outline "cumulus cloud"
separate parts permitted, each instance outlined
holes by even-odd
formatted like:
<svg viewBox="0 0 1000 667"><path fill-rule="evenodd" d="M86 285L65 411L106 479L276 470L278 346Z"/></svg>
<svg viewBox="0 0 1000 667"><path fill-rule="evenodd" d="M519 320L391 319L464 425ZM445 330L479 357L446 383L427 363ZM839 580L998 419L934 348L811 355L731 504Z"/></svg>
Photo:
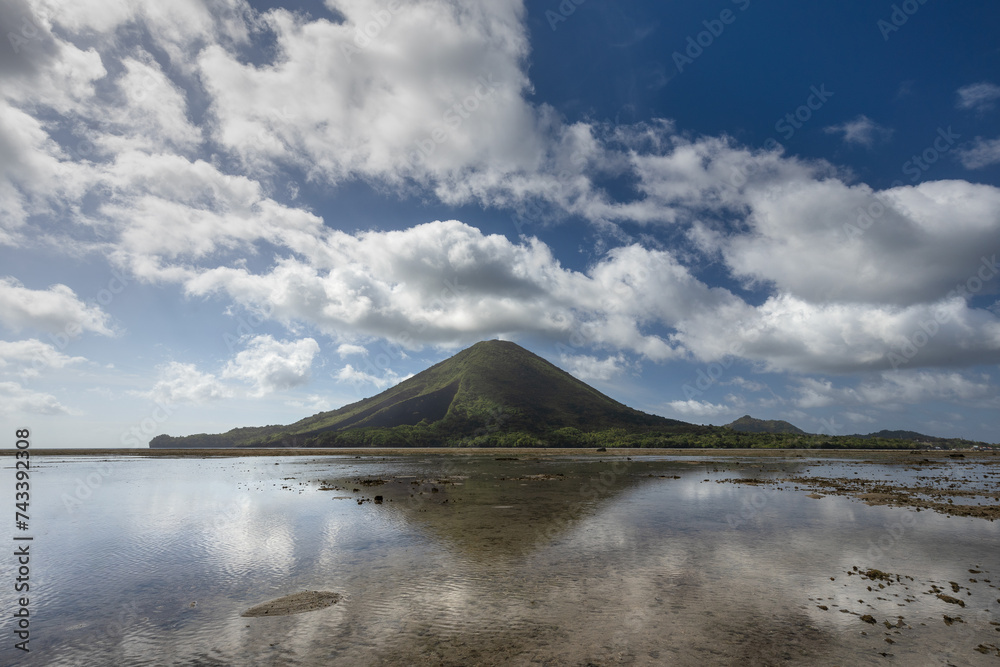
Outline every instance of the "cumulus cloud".
<svg viewBox="0 0 1000 667"><path fill-rule="evenodd" d="M82 357L71 357L61 353L53 346L36 339L17 341L0 341L0 369L15 368L24 377L34 377L39 375L41 371L48 369L59 369L71 364L80 363L87 360Z"/></svg>
<svg viewBox="0 0 1000 667"><path fill-rule="evenodd" d="M345 343L338 346L337 351L338 354L342 359L353 355L358 356L365 356L369 353L366 348L360 345L359 345Z"/></svg>
<svg viewBox="0 0 1000 667"><path fill-rule="evenodd" d="M159 378L150 391L142 394L152 400L167 405L183 403L205 404L209 402L233 396L232 389L223 384L213 374L200 372L195 365L176 362L171 362L160 368Z"/></svg>
<svg viewBox="0 0 1000 667"><path fill-rule="evenodd" d="M987 310L970 308L962 298L955 297L930 305L919 304L905 308L865 304L815 304L787 295L769 298L758 308L742 307L739 311L707 313L680 324L675 339L702 361L718 361L731 353L759 364L771 371L820 372L847 373L930 366L968 365L1000 360L1000 318Z"/></svg>
<svg viewBox="0 0 1000 667"><path fill-rule="evenodd" d="M587 382L596 381L607 381L624 372L629 365L624 355L620 354L600 359L596 356L586 355L573 355L563 354L560 358L562 364L568 372L578 378Z"/></svg>
<svg viewBox="0 0 1000 667"><path fill-rule="evenodd" d="M66 407L53 395L28 389L16 382L0 382L0 413L12 416L17 416L25 414L35 414L47 416L64 415L80 415L79 411Z"/></svg>
<svg viewBox="0 0 1000 667"><path fill-rule="evenodd" d="M889 407L933 401L941 401L957 403L974 402L984 403L995 400L1000 394L986 376L967 376L957 372L909 371L884 373L853 386L836 387L830 380L802 378L795 387L796 395L794 402L799 408L811 408L833 406L850 406Z"/></svg>
<svg viewBox="0 0 1000 667"><path fill-rule="evenodd" d="M749 380L739 376L736 376L729 380L721 382L722 385L735 386L747 391L754 392L759 392L767 390L767 386L761 383Z"/></svg>
<svg viewBox="0 0 1000 667"><path fill-rule="evenodd" d="M749 233L702 235L707 248L721 252L732 273L752 285L766 286L815 303L845 302L905 305L930 302L941 298L976 271L984 253L994 249L1000 228L1000 188L961 181L937 181L876 192L864 185L849 185L837 179L812 177L803 172L779 185L760 188L748 187L745 193L750 214L746 219Z"/></svg>
<svg viewBox="0 0 1000 667"><path fill-rule="evenodd" d="M947 314L905 367L960 366L996 360L1000 346L997 314L972 307L968 295L995 293L995 282L961 293L991 260L1000 231L1000 188L955 180L874 190L827 163L787 157L777 144L758 150L726 137L688 137L667 120L616 127L564 120L554 109L529 102L528 31L522 2L430 0L403 3L376 35L358 38L374 11L365 3L330 1L338 20L277 9L257 14L237 0L168 3L37 0L43 34L34 63L13 63L0 100L0 243L20 242L35 230L30 216L68 210L67 229L46 225L54 246L105 254L141 280L182 287L188 297L220 296L296 331L303 327L329 336L342 359L361 355L359 343L385 338L405 350L430 345L447 348L503 334L580 342L581 354L566 363L596 379L622 371L626 353L641 361L741 357L769 370L805 372L882 371L934 318ZM348 233L311 211L278 202L274 178L292 168L314 183L340 185L361 180L402 195L424 192L448 204L476 202L499 209L590 219L611 238L584 268L568 269L538 238L493 236L457 220L435 221L397 230ZM304 339L293 343L259 338L215 376L184 365L169 367L156 390L166 396L211 400L238 391L222 379L246 382L258 396L305 383L316 352ZM63 286L31 291L10 278L0 281L0 318L7 326L60 332L71 326L110 336L108 316ZM651 235L640 242L614 233L613 221L667 228L680 241L666 250ZM863 116L833 128L849 142L871 145L885 129ZM749 302L731 290L706 284L698 269L712 263L761 297ZM981 111L998 99L992 83L961 88L958 106ZM399 379L355 363L336 376L384 387ZM594 183L605 176L634 182L637 196L614 201ZM992 162L993 144L986 140L959 154L970 169ZM262 63L245 57L244 47L263 35L275 42ZM185 390L173 381L185 374L195 389ZM148 34L153 46L136 42L132 33Z"/></svg>
<svg viewBox="0 0 1000 667"><path fill-rule="evenodd" d="M307 338L295 341L278 341L268 335L254 337L248 343L246 349L238 353L222 372L222 377L237 379L254 386L254 394L258 397L303 385L309 381L313 359L319 351L319 345L313 338Z"/></svg>
<svg viewBox="0 0 1000 667"><path fill-rule="evenodd" d="M46 212L63 202L74 202L86 192L87 168L65 159L64 151L49 135L44 124L38 119L3 100L0 92L0 215L0 245L22 245L26 240L24 232L30 231L25 227L29 216Z"/></svg>
<svg viewBox="0 0 1000 667"><path fill-rule="evenodd" d="M252 11L244 0L181 0L171 3L162 3L155 0L79 0L68 4L61 0L34 0L36 20L44 26L54 25L74 35L85 34L103 41L106 47L130 27L141 25L150 26L149 39L168 54L174 66L182 69L189 66L190 54L206 44L221 42L232 46L246 42L254 22Z"/></svg>
<svg viewBox="0 0 1000 667"><path fill-rule="evenodd" d="M852 411L844 411L843 416L853 423L858 424L870 424L877 423L877 419L869 415Z"/></svg>
<svg viewBox="0 0 1000 667"><path fill-rule="evenodd" d="M881 125L864 115L859 115L855 119L836 125L826 127L824 131L829 134L841 134L845 143L850 144L855 144L870 148L878 141L887 141L894 131Z"/></svg>
<svg viewBox="0 0 1000 667"><path fill-rule="evenodd" d="M989 82L981 82L961 87L957 92L957 109L972 110L982 113L994 109L997 101L1000 97L1000 86Z"/></svg>
<svg viewBox="0 0 1000 667"><path fill-rule="evenodd" d="M138 51L135 56L123 59L124 72L117 81L119 91L125 103L111 109L109 117L104 119L107 131L94 135L95 143L100 150L111 155L133 150L140 150L155 154L164 151L188 152L197 147L202 139L200 130L188 119L186 92L169 79L151 55L144 51Z"/></svg>
<svg viewBox="0 0 1000 667"><path fill-rule="evenodd" d="M62 284L56 284L45 290L29 289L12 277L0 278L0 321L9 328L18 331L27 328L72 336L87 331L107 336L114 335L109 327L110 317L96 305L89 305L81 301L72 289Z"/></svg>
<svg viewBox="0 0 1000 667"><path fill-rule="evenodd" d="M703 419L732 413L731 409L724 405L695 400L681 401L668 402L667 407L674 413L685 418L692 418Z"/></svg>
<svg viewBox="0 0 1000 667"><path fill-rule="evenodd" d="M396 183L408 178L446 180L469 168L509 171L542 159L543 146L532 141L536 135L537 116L522 96L529 84L521 65L529 50L522 20L524 9L520 0L480 1L460 4L449 0L422 0L400 4L374 38L357 37L379 8L366 3L338 2L332 4L344 20L312 19L277 8L260 16L275 38L275 61L264 67L241 63L235 54L217 44L204 49L198 61L199 71L212 98L216 140L242 157L248 167L264 167L273 160L294 164L333 184L360 176Z"/></svg>
<svg viewBox="0 0 1000 667"><path fill-rule="evenodd" d="M958 152L959 158L965 168L970 169L978 169L1000 163L1000 138L994 139L984 139L978 136L969 148L963 148Z"/></svg>
<svg viewBox="0 0 1000 667"><path fill-rule="evenodd" d="M365 385L371 385L381 391L412 377L412 375L401 376L392 369L385 369L381 375L377 375L378 370L371 366L364 368L355 368L352 364L347 364L336 373L333 377L340 382L353 385L358 391L362 391Z"/></svg>
<svg viewBox="0 0 1000 667"><path fill-rule="evenodd" d="M454 345L510 333L534 332L561 340L575 334L596 345L605 344L631 350L652 359L668 359L676 353L663 338L643 331L642 324L658 320L674 322L704 304L720 302L733 298L724 290L713 290L696 280L669 252L644 249L637 245L615 249L585 274L563 268L547 246L534 238L516 244L499 235L489 235L458 221L437 221L398 231L366 232L354 235L331 231L305 249L306 259L282 259L267 273L254 273L245 268L221 267L183 276L187 293L196 296L222 292L251 308L268 310L277 320L306 322L337 338L374 336L388 339L408 348L425 344Z"/></svg>
<svg viewBox="0 0 1000 667"><path fill-rule="evenodd" d="M195 364L172 361L160 367L158 380L151 389L137 394L168 405L179 403L205 404L217 400L238 397L261 398L270 394L299 387L309 382L312 362L319 349L318 343L311 337L294 341L279 341L268 335L258 335L246 341L246 348L238 353L218 373L202 372Z"/></svg>

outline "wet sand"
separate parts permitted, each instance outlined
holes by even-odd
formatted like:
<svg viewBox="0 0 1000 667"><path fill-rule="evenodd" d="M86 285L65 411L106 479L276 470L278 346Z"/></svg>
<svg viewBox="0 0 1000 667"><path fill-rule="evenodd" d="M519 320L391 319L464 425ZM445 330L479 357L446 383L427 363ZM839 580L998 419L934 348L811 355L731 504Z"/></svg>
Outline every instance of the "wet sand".
<svg viewBox="0 0 1000 667"><path fill-rule="evenodd" d="M865 469L855 470L852 476L798 474L772 477L756 476L719 480L725 482L783 487L790 484L811 491L806 497L819 500L830 494L849 497L873 506L908 507L918 511L929 510L951 516L982 518L992 521L1000 517L1000 460L992 453L977 456L973 453L950 453L931 458L921 454L892 457L865 457L857 463L863 465L895 466L900 474L900 479L877 477L862 473ZM977 473L968 472L975 466Z"/></svg>
<svg viewBox="0 0 1000 667"><path fill-rule="evenodd" d="M339 593L324 591L304 591L265 602L255 606L242 613L242 617L284 616L314 611L328 607L340 601L342 597Z"/></svg>

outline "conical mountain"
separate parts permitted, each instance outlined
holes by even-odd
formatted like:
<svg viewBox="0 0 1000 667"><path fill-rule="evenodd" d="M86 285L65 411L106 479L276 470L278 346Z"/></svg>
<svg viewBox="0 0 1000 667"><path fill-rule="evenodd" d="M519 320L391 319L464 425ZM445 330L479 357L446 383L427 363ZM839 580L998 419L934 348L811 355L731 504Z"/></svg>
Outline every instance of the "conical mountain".
<svg viewBox="0 0 1000 667"><path fill-rule="evenodd" d="M191 436L184 438L156 437L150 447L305 446L504 444L570 445L574 434L613 431L625 433L681 433L702 428L635 410L614 400L542 358L511 342L497 340L480 342L377 395L333 411L320 413L290 425L235 429L225 434Z"/></svg>

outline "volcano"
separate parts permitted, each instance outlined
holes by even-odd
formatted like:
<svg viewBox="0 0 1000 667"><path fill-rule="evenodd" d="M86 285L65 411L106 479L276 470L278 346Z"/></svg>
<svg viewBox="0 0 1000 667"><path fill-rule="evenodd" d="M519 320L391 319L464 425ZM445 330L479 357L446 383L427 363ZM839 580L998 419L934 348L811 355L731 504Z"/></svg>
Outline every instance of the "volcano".
<svg viewBox="0 0 1000 667"><path fill-rule="evenodd" d="M512 342L495 340L480 342L377 395L332 411L322 412L290 425L238 428L223 434L201 434L183 437L158 436L149 443L154 448L219 447L255 447L442 446L577 446L594 443L595 433L606 436L671 435L703 431L707 428L638 411L609 397L542 358Z"/></svg>

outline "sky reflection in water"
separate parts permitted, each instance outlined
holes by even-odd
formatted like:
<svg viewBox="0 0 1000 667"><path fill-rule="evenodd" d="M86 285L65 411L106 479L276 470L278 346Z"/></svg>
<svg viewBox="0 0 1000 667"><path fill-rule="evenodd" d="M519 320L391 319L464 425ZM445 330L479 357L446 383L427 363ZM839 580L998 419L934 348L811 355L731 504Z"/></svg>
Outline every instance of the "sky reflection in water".
<svg viewBox="0 0 1000 667"><path fill-rule="evenodd" d="M547 659L562 664L713 664L717 663L882 664L884 651L910 664L993 664L997 658L973 650L985 641L997 644L1000 570L997 523L865 504L843 497L808 498L808 490L720 482L727 479L811 469L811 474L851 475L858 464L760 459L740 462L641 457L631 461L568 457L498 462L494 456L440 456L353 459L326 457L171 459L65 457L40 461L33 493L32 651L26 664L210 665L429 664L502 664ZM277 618L240 618L242 612L258 603L303 590L335 590L347 598L321 611ZM904 575L901 582L881 589L851 572L855 565ZM929 595L931 582L950 592L949 581L961 583L965 609ZM899 466L869 464L862 469L874 477L906 475ZM97 469L100 482L78 503L78 482ZM3 559L2 577L13 579L11 559ZM23 657L5 646L2 663ZM879 619L874 626L859 620L864 613ZM383 495L382 504L355 500ZM944 614L965 622L944 625ZM362 480L387 480L367 487Z"/></svg>

